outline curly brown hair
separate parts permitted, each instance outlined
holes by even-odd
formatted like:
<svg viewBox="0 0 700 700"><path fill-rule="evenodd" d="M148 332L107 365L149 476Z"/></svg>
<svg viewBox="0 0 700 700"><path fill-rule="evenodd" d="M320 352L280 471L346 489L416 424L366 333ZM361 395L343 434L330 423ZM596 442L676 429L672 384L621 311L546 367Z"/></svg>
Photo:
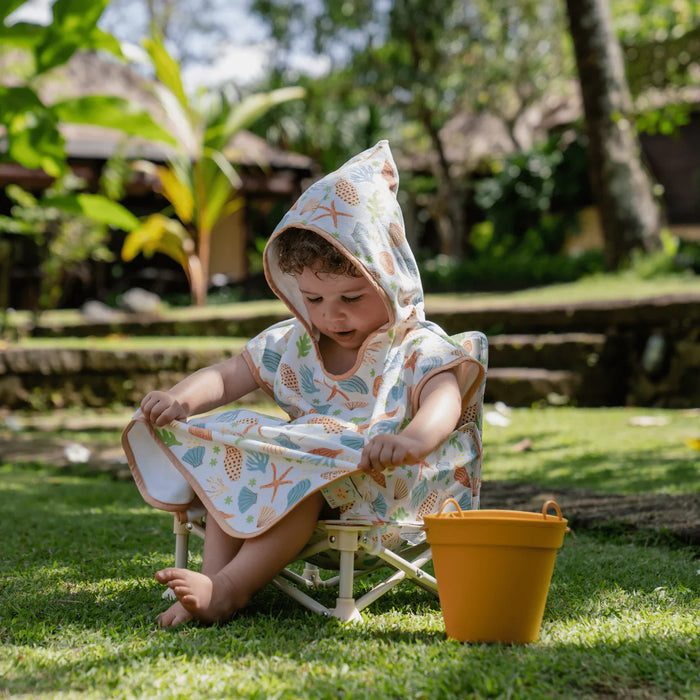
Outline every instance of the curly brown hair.
<svg viewBox="0 0 700 700"><path fill-rule="evenodd" d="M358 277L363 275L355 264L335 246L319 235L307 229L289 228L279 234L276 241L280 269L286 273L299 274L308 267L320 272Z"/></svg>

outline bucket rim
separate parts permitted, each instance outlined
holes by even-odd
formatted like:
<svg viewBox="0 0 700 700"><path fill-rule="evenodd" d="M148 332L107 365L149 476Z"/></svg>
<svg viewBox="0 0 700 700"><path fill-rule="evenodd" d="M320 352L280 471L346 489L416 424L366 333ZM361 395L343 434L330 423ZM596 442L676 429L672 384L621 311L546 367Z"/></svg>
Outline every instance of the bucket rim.
<svg viewBox="0 0 700 700"><path fill-rule="evenodd" d="M517 522L535 525L540 524L568 524L568 520L563 517L560 507L555 501L550 499L544 503L540 513L529 511L523 511L500 509L463 510L455 499L450 498L443 503L437 514L425 515L424 522L445 522L451 520L465 520L499 522ZM453 504L458 509L448 512L443 512L447 504ZM556 510L556 516L546 513L550 506Z"/></svg>

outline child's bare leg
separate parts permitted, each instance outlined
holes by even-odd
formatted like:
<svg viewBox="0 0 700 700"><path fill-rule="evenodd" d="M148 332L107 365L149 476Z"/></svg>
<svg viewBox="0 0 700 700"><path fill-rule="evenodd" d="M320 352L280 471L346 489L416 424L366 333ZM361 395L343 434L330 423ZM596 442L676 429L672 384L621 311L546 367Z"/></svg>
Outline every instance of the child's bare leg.
<svg viewBox="0 0 700 700"><path fill-rule="evenodd" d="M202 573L210 578L216 574L235 557L245 540L232 537L223 531L213 517L207 519L202 561ZM192 618L192 615L179 600L156 618L160 627L164 628L182 623Z"/></svg>
<svg viewBox="0 0 700 700"><path fill-rule="evenodd" d="M272 580L283 567L293 559L309 540L317 523L323 500L321 493L315 493L297 506L272 528L260 536L244 540L237 552L218 572L210 574L193 572L186 569L168 568L156 573L157 580L168 585L174 592L185 611L204 622L213 622L226 619L246 604L254 593Z"/></svg>

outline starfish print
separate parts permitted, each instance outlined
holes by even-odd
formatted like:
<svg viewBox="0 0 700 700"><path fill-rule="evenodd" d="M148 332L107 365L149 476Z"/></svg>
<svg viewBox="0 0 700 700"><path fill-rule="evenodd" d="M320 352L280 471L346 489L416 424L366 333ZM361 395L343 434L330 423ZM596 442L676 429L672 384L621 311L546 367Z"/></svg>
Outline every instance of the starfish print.
<svg viewBox="0 0 700 700"><path fill-rule="evenodd" d="M268 488L273 488L273 492L271 502L276 498L278 488L282 485L295 483L291 480L283 480L293 468L291 465L278 479L276 471L276 466L274 462L271 463L273 470L273 479L270 483L260 486L261 489Z"/></svg>
<svg viewBox="0 0 700 700"><path fill-rule="evenodd" d="M418 356L418 352L414 351L409 357L403 365L403 369L409 369L415 372Z"/></svg>
<svg viewBox="0 0 700 700"><path fill-rule="evenodd" d="M349 397L335 385L329 385L327 382L323 381L323 385L327 388L331 390L331 392L326 401L330 401L336 394L340 394L345 400L349 400Z"/></svg>
<svg viewBox="0 0 700 700"><path fill-rule="evenodd" d="M322 210L326 212L312 219L312 222L318 220L327 216L330 216L333 220L334 225L337 229L337 220L338 216L344 216L352 218L352 215L347 213L339 212L335 209L335 201L331 201L330 207L320 206L319 205L318 210Z"/></svg>

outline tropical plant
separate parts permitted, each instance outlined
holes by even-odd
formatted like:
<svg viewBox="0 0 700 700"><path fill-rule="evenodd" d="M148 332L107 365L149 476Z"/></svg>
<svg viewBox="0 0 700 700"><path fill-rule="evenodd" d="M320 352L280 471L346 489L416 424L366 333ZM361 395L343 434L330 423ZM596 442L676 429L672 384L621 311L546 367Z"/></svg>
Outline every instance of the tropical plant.
<svg viewBox="0 0 700 700"><path fill-rule="evenodd" d="M116 39L98 28L97 22L108 0L55 0L52 21L47 27L23 22L8 25L7 20L26 0L6 0L0 7L0 42L5 52L16 52L21 60L6 61L5 70L14 72L13 80L0 85L0 124L4 132L0 141L0 161L14 162L30 169L41 169L55 180L49 192L38 199L16 187L7 194L20 214L15 221L5 220L1 230L11 234L27 233L45 241L47 235L53 238L53 244L43 250L45 273L50 269L54 272L43 277L43 307L50 306L60 293L60 279L66 267L76 263L75 255L84 260L100 254L107 226L128 230L138 225L138 220L126 209L107 195L78 193L72 180L63 137L59 129L60 123L81 123L116 129L124 133L167 143L173 143L172 136L158 126L147 112L127 100L109 95L92 95L66 98L47 105L39 94L39 82L47 79L52 71L66 63L78 51L105 50L121 58L121 49ZM12 258L12 238L6 237L0 246L0 267L9 271ZM2 310L6 308L9 295L9 274L3 274L0 295ZM57 233L59 228L66 234L63 238Z"/></svg>
<svg viewBox="0 0 700 700"><path fill-rule="evenodd" d="M93 95L68 98L46 105L38 94L37 83L51 71L64 64L78 51L103 50L123 58L119 44L114 37L97 28L97 22L108 0L57 0L53 6L53 21L46 26L20 22L8 26L5 21L14 10L25 4L26 0L7 0L0 7L0 44L14 48L29 57L28 68L14 85L0 85L0 125L5 126L4 153L0 153L0 160L10 160L29 168L41 168L50 176L59 177L68 171L64 140L58 128L60 123L81 123L117 129L123 133L173 144L173 137L157 125L146 111L125 99L107 95ZM113 209L114 202L110 202L107 206Z"/></svg>
<svg viewBox="0 0 700 700"><path fill-rule="evenodd" d="M130 262L139 252L148 257L157 252L165 253L181 265L186 274L194 303L202 306L206 301L212 230L216 224L242 206L242 198L237 194L241 185L240 177L231 163L239 155L231 147L231 140L238 131L245 128L277 104L302 97L304 92L302 88L292 87L246 96L238 102L231 101L224 92L203 93L196 99L190 99L184 90L179 64L168 52L157 36L143 42L157 74L156 92L168 117L173 140L180 144L166 166L155 166L146 162L139 165L157 176L162 194L172 206L168 212L152 214L137 228L129 233L122 248L122 259Z"/></svg>

